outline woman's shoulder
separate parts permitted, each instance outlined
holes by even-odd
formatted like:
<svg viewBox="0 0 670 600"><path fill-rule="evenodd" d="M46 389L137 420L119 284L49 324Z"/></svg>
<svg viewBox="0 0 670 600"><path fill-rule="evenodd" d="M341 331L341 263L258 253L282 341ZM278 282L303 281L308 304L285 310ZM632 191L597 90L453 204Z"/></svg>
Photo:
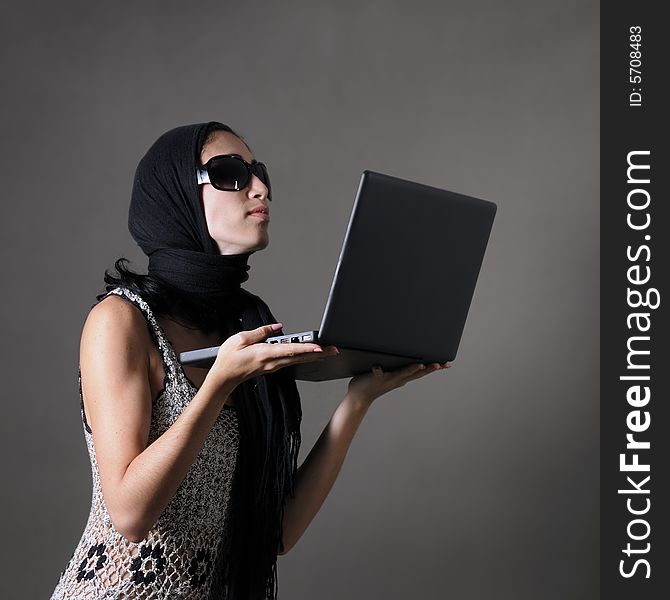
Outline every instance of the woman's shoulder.
<svg viewBox="0 0 670 600"><path fill-rule="evenodd" d="M97 303L92 306L89 314L95 311L103 314L112 313L118 311L123 314L142 316L146 319L153 317L153 313L151 307L143 297L140 292L132 288L123 286L112 287L110 286L105 293L100 294L97 298Z"/></svg>
<svg viewBox="0 0 670 600"><path fill-rule="evenodd" d="M130 291L123 288L116 288L114 293L110 292L101 299L91 308L84 322L82 334L82 342L88 339L92 341L101 337L113 339L122 344L132 342L136 343L150 341L148 333L146 317L142 310L125 291Z"/></svg>
<svg viewBox="0 0 670 600"><path fill-rule="evenodd" d="M139 308L115 294L110 294L95 305L89 312L82 328L79 347L79 362L81 376L85 379L105 378L110 374L127 374L146 368L147 375L152 363L153 341L146 321Z"/></svg>
<svg viewBox="0 0 670 600"><path fill-rule="evenodd" d="M90 310L88 317L98 318L113 318L114 316L135 315L142 312L136 303L127 301L130 299L130 291L125 288L115 288L102 297Z"/></svg>

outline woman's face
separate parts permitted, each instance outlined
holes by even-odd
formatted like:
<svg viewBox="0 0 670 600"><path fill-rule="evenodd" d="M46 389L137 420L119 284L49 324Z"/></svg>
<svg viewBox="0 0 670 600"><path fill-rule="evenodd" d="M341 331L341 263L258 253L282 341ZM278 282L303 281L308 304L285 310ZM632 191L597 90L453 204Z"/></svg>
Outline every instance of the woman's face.
<svg viewBox="0 0 670 600"><path fill-rule="evenodd" d="M245 253L264 249L269 244L269 212L267 196L269 190L256 175L252 175L248 187L238 191L221 191L208 184L202 184L202 201L209 233L216 243L220 254L228 255ZM217 131L215 136L203 149L201 156L201 164L205 164L213 156L224 154L238 154L250 163L254 157L243 141L229 132ZM260 207L268 210L267 219L249 212Z"/></svg>

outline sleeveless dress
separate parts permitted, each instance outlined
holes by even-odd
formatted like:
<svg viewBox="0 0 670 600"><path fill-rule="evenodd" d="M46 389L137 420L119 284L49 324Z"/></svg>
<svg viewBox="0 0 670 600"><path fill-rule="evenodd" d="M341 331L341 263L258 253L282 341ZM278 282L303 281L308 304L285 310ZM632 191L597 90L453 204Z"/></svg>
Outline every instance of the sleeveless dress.
<svg viewBox="0 0 670 600"><path fill-rule="evenodd" d="M86 421L81 390L81 373L79 369L79 391L84 434L91 463L93 487L91 510L83 534L59 580L50 600L175 599L226 599L225 572L216 566L221 554L229 551L231 492L239 445L239 431L236 408L228 403L224 405L202 448L176 493L144 540L136 543L125 539L114 527L103 498L92 433ZM163 360L165 372L164 388L153 402L149 439L149 445L169 428L196 393L196 388L186 376L171 345L145 301L127 288L118 287L107 294L116 294L131 302L143 312Z"/></svg>

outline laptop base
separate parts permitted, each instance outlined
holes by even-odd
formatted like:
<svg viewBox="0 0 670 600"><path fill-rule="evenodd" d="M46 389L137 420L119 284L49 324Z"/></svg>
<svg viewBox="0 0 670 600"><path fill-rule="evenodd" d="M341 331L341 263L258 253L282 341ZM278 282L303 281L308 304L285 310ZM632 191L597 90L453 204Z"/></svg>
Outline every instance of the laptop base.
<svg viewBox="0 0 670 600"><path fill-rule="evenodd" d="M322 361L295 365L286 368L292 369L296 380L313 381L321 381L352 377L359 374L370 372L373 365L380 365L384 371L392 370L420 362L438 362L436 361L425 361L419 358L394 355L371 351L367 351L345 348L338 345L339 355L326 358Z"/></svg>

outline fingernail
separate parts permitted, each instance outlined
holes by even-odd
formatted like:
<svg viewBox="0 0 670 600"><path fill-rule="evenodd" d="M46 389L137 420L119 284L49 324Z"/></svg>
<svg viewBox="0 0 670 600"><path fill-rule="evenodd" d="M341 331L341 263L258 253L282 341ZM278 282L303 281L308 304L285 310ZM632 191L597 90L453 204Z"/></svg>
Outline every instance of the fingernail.
<svg viewBox="0 0 670 600"><path fill-rule="evenodd" d="M276 331L282 329L283 325L282 323L276 323L271 325L271 329L274 331Z"/></svg>
<svg viewBox="0 0 670 600"><path fill-rule="evenodd" d="M315 347L314 352L323 352L323 349L319 347L317 348L316 349Z"/></svg>

